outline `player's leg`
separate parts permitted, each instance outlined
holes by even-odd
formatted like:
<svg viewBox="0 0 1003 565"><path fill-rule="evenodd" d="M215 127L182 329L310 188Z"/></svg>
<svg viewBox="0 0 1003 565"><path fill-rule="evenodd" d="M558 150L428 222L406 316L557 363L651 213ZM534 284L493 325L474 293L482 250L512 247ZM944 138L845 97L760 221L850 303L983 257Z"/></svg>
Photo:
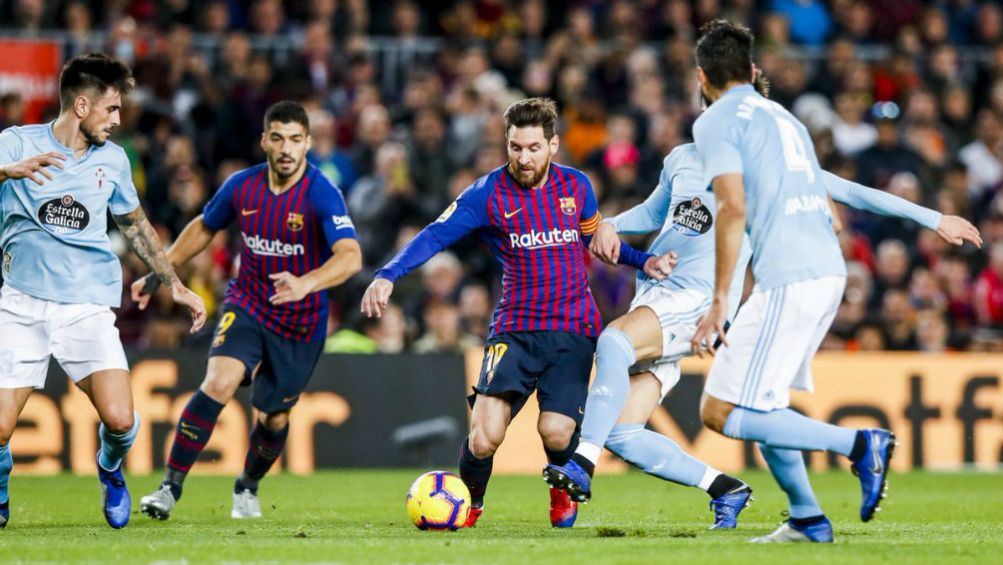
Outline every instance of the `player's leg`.
<svg viewBox="0 0 1003 565"><path fill-rule="evenodd" d="M9 447L9 443L19 416L34 388L30 387L6 388L0 388L0 528L4 528L9 520L9 495L8 491L10 474L13 468L13 458ZM6 372L7 367L0 366L0 371Z"/></svg>
<svg viewBox="0 0 1003 565"><path fill-rule="evenodd" d="M134 412L128 365L115 323L115 316L107 306L81 304L49 304L50 327L54 327L51 340L52 353L71 380L87 395L98 414L101 424L99 429L100 449L96 455L96 464L101 488L103 513L109 525L115 528L122 528L128 523L131 512L131 497L126 486L121 463L139 431L139 418Z"/></svg>
<svg viewBox="0 0 1003 565"><path fill-rule="evenodd" d="M131 497L126 486L122 469L122 462L132 445L139 430L140 422L138 414L134 413L129 373L122 369L109 369L95 372L75 383L88 397L98 413L101 424L99 428L100 448L97 454L97 468L102 490L103 510L107 522L115 529L127 525L131 512Z"/></svg>
<svg viewBox="0 0 1003 565"><path fill-rule="evenodd" d="M19 416L34 388L43 388L50 359L50 338L45 317L46 302L21 293L7 285L0 288L0 341L0 527L4 527L9 519L9 478L13 465L9 443Z"/></svg>
<svg viewBox="0 0 1003 565"><path fill-rule="evenodd" d="M265 348L265 353L253 382L251 402L256 411L255 423L250 434L244 469L234 483L231 518L256 518L261 516L258 494L259 483L264 477L284 450L289 431L289 415L308 384L323 349L323 340L300 341L285 338L265 328L262 332Z"/></svg>
<svg viewBox="0 0 1003 565"><path fill-rule="evenodd" d="M679 380L679 368L678 361L651 365L648 370L632 375L630 393L620 417L605 446L623 459L646 473L674 483L700 488L709 494L716 519L711 528L735 528L738 515L747 505L752 495L751 488L741 480L726 474L685 453L678 444L666 436L644 427L661 400Z"/></svg>
<svg viewBox="0 0 1003 565"><path fill-rule="evenodd" d="M544 470L544 478L550 486L550 518L552 526L563 528L574 526L578 511L578 501L572 496L575 491L564 469L581 469L571 463L571 459L576 449L582 421L597 339L577 334L561 332L543 332L538 336L534 345L534 356L547 359L547 364L537 380L537 396L541 412L538 427L549 462ZM584 480L588 482L588 476L584 474Z"/></svg>
<svg viewBox="0 0 1003 565"><path fill-rule="evenodd" d="M260 503L257 497L259 482L267 473L284 450L289 428L289 410L267 413L256 411L255 422L249 440L249 446L243 470L234 483L233 504L230 517L237 519L261 517Z"/></svg>
<svg viewBox="0 0 1003 565"><path fill-rule="evenodd" d="M656 359L662 355L662 325L656 313L648 307L640 307L611 322L602 333L597 343L595 358L596 368L596 379L590 388L586 404L588 408L582 423L582 439L576 452L586 461L576 460L588 470L591 475L600 453L622 410L630 391L629 369L636 362Z"/></svg>
<svg viewBox="0 0 1003 565"><path fill-rule="evenodd" d="M181 498L185 479L209 440L220 413L242 383L249 382L250 375L260 362L263 355L263 343L260 326L254 319L243 311L228 305L224 309L210 349L205 378L199 388L191 396L179 418L170 450L164 479L156 491L141 498L140 510L151 517L164 520L168 518L175 504Z"/></svg>
<svg viewBox="0 0 1003 565"><path fill-rule="evenodd" d="M492 336L487 343L478 382L468 400L472 409L469 435L461 444L459 463L460 476L471 493L471 510L466 526L473 526L483 512L484 498L493 467L493 455L504 439L508 425L522 407L534 388L534 378L545 365L545 361L534 358L528 344L533 338L530 332L508 332Z"/></svg>
<svg viewBox="0 0 1003 565"><path fill-rule="evenodd" d="M469 436L462 441L459 463L459 474L471 494L471 512L465 527L472 527L483 512L484 499L493 468L493 455L504 439L507 427L513 416L513 404L506 398L484 394L477 394L473 401Z"/></svg>
<svg viewBox="0 0 1003 565"><path fill-rule="evenodd" d="M572 499L584 503L591 497L591 480L602 449L620 414L630 390L629 368L639 359L653 359L660 356L662 347L662 332L658 316L648 307L640 307L611 322L598 338L595 355L596 377L588 392L582 421L580 441L569 461L564 464L549 462L544 471L544 477L552 487L567 490Z"/></svg>

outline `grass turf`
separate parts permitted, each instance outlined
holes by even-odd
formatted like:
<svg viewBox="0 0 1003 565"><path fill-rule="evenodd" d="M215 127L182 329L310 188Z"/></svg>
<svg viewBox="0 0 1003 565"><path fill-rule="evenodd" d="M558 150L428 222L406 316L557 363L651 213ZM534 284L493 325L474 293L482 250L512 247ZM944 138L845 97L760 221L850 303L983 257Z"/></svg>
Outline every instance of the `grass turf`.
<svg viewBox="0 0 1003 565"><path fill-rule="evenodd" d="M129 526L118 532L107 527L100 512L96 477L12 477L12 521L0 534L0 555L4 564L33 563L371 563L440 563L471 564L580 563L586 565L630 563L818 563L848 564L901 563L1003 563L1003 475L911 473L890 477L890 497L875 520L865 525L858 520L859 488L856 479L844 471L812 476L821 503L836 527L836 545L763 546L746 543L750 537L771 531L781 519L786 500L766 473L752 472L742 475L755 489L755 503L742 514L737 531L708 532L707 495L695 489L668 484L638 473L596 479L594 501L581 509L576 527L568 531L549 528L547 487L538 477L495 477L489 490L485 514L476 528L454 532L421 532L408 523L403 503L406 489L419 471L347 471L319 473L308 477L285 475L268 478L262 485L261 498L265 519L237 522L229 518L232 478L195 476L187 482L184 497L169 521L159 522L138 514L138 498L156 488L158 476L129 477L135 513Z"/></svg>

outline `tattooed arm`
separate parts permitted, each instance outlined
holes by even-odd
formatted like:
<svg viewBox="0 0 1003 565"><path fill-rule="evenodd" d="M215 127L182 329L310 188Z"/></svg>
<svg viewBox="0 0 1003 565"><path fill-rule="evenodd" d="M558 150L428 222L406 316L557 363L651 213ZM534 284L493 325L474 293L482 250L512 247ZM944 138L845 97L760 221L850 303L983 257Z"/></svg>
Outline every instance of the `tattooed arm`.
<svg viewBox="0 0 1003 565"><path fill-rule="evenodd" d="M205 322L206 312L202 298L184 286L179 279L169 261L156 232L140 206L133 211L122 215L112 215L130 247L152 272L157 282L170 288L174 301L187 307L191 313L193 320L191 333L197 332Z"/></svg>

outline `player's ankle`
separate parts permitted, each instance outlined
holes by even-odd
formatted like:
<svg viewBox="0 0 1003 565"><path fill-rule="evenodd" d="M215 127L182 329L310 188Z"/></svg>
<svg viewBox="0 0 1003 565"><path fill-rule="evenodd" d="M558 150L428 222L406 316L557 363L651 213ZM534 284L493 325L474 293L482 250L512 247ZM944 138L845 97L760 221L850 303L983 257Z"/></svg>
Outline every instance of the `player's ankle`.
<svg viewBox="0 0 1003 565"><path fill-rule="evenodd" d="M594 475L595 468L595 464L585 456L578 453L572 454L571 460L576 463L586 471L590 478Z"/></svg>
<svg viewBox="0 0 1003 565"><path fill-rule="evenodd" d="M707 491L711 498L718 498L735 490L744 486L744 482L734 477L721 473L714 480L708 488Z"/></svg>

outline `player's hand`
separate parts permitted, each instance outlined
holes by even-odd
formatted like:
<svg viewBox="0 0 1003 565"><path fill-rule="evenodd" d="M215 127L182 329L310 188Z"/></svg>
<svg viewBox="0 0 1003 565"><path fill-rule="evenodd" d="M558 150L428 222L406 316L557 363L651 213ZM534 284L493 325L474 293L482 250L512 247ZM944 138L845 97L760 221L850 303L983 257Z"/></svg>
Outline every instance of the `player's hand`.
<svg viewBox="0 0 1003 565"><path fill-rule="evenodd" d="M370 318L381 318L382 312L386 307L393 289L394 285L391 281L383 278L375 278L366 290L360 306L360 311Z"/></svg>
<svg viewBox="0 0 1003 565"><path fill-rule="evenodd" d="M189 289L179 282L176 282L171 288L172 298L176 304L180 304L188 308L191 314L193 322L190 331L191 334L197 333L203 326L206 320L206 308L203 299L197 294Z"/></svg>
<svg viewBox="0 0 1003 565"><path fill-rule="evenodd" d="M964 241L968 241L978 247L982 247L983 242L978 229L967 220L958 216L948 215L943 215L937 230L937 234L945 241L954 245L962 245Z"/></svg>
<svg viewBox="0 0 1003 565"><path fill-rule="evenodd" d="M666 278L672 271L677 261L677 255L674 250L660 256L654 256L647 259L644 265L644 273L650 278L660 281Z"/></svg>
<svg viewBox="0 0 1003 565"><path fill-rule="evenodd" d="M146 307L150 305L150 301L160 288L160 280L151 274L139 278L132 282L131 288L132 290L132 301L139 305L139 310L146 310Z"/></svg>
<svg viewBox="0 0 1003 565"><path fill-rule="evenodd" d="M601 260L613 265L617 264L619 256L621 242L614 227L608 223L600 223L597 230L593 236L590 246L590 251Z"/></svg>
<svg viewBox="0 0 1003 565"><path fill-rule="evenodd" d="M691 339L691 349L694 354L702 358L705 350L712 355L716 354L715 345L715 340L719 341L721 345L728 345L725 332L727 305L725 301L715 300L710 308L701 318Z"/></svg>
<svg viewBox="0 0 1003 565"><path fill-rule="evenodd" d="M268 299L272 305L279 305L302 300L309 292L308 283L305 279L296 276L288 272L271 273L269 277L273 282L275 293Z"/></svg>
<svg viewBox="0 0 1003 565"><path fill-rule="evenodd" d="M48 152L8 165L4 168L8 179L29 179L38 185L43 185L42 177L51 181L55 177L45 168L52 166L60 169L64 168L63 162L67 158L63 154L55 152Z"/></svg>

